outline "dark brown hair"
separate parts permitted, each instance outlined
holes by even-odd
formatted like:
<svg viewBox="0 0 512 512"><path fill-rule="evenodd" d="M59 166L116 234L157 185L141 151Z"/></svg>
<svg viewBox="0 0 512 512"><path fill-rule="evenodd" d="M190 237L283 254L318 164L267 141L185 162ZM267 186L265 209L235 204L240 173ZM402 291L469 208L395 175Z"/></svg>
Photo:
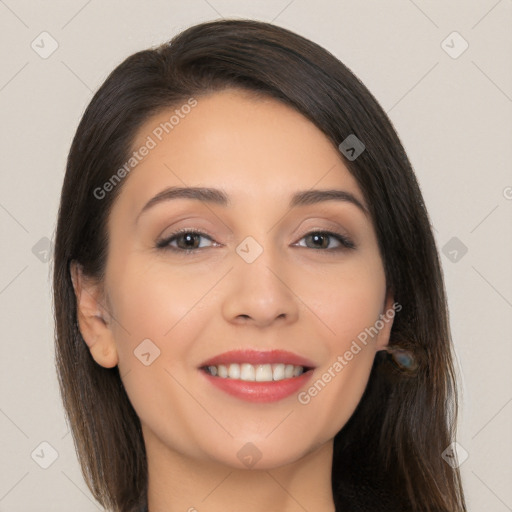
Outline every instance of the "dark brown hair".
<svg viewBox="0 0 512 512"><path fill-rule="evenodd" d="M354 414L334 439L332 483L337 510L455 512L466 511L459 470L448 465L440 455L454 439L457 416L456 382L444 284L439 258L422 195L410 163L390 120L371 93L345 65L322 47L290 31L271 24L249 20L220 20L192 26L158 48L141 51L125 59L105 80L86 108L70 148L56 229L53 280L56 329L56 363L61 394L86 483L97 500L108 510L125 512L145 509L147 498L147 463L140 422L123 387L118 368L104 368L94 361L77 325L77 304L70 275L70 262L79 262L85 275L102 282L108 250L107 218L123 185L122 181L100 201L94 194L129 157L136 132L149 117L198 97L233 86L276 99L298 111L315 124L336 147L350 135L354 135L366 145L362 154L353 161L339 154L363 192L375 227L387 282L402 310L395 316L389 344L411 351L418 366L414 373L399 370L387 352L381 351L376 355L367 388Z"/></svg>

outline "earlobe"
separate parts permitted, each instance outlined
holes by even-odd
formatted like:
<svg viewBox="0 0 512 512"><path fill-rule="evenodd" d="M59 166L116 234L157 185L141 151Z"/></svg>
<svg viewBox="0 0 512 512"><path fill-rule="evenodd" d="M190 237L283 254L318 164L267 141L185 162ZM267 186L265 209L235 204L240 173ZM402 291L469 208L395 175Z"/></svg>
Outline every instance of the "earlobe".
<svg viewBox="0 0 512 512"><path fill-rule="evenodd" d="M118 358L115 341L111 327L110 315L108 311L102 303L103 296L101 283L95 282L84 275L81 267L77 262L72 262L70 266L70 272L75 294L77 307L77 321L81 334L89 349L94 360L100 365L107 368L112 368L118 364Z"/></svg>
<svg viewBox="0 0 512 512"><path fill-rule="evenodd" d="M101 341L96 343L89 347L92 356L95 361L100 365L106 368L111 368L115 367L118 363L118 357L116 348L114 343L99 340Z"/></svg>

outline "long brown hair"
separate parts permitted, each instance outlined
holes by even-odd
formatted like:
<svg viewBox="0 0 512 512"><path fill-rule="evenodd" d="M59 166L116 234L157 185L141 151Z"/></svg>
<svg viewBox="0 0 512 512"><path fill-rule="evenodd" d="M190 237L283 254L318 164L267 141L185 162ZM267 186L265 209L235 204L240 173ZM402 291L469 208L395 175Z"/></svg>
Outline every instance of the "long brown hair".
<svg viewBox="0 0 512 512"><path fill-rule="evenodd" d="M100 200L95 192L128 160L138 128L151 116L195 98L229 87L238 87L272 97L297 110L316 125L336 146L353 134L365 144L365 150L354 160L340 156L364 193L377 234L388 286L402 309L395 317L390 337L390 345L410 350L418 366L414 372L401 371L384 350L376 355L367 388L354 414L334 439L332 486L337 510L455 512L466 511L459 470L447 464L441 455L454 439L457 416L457 392L443 275L425 204L408 158L391 122L372 94L345 65L322 47L290 31L271 24L249 20L219 20L190 27L164 45L133 54L116 67L94 95L79 124L70 149L63 186L55 238L53 285L56 331L56 363L61 395L86 483L97 500L108 510L119 512L144 510L147 500L147 463L140 423L126 393L117 367L105 369L94 361L77 325L77 305L70 274L70 265L73 260L82 266L84 274L99 281L103 280L108 249L107 219L113 204L123 185L122 181Z"/></svg>

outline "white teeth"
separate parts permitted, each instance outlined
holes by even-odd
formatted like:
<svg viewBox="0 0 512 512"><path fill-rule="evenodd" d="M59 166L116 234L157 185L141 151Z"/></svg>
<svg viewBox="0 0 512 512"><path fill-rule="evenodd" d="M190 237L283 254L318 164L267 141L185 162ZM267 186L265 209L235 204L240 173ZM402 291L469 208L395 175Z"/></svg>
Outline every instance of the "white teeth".
<svg viewBox="0 0 512 512"><path fill-rule="evenodd" d="M256 368L256 376L255 380L261 382L268 382L273 380L273 375L272 368L271 364L264 364L262 365L258 365Z"/></svg>
<svg viewBox="0 0 512 512"><path fill-rule="evenodd" d="M273 380L278 381L276 380L281 380L285 378L285 374L284 369L285 371L285 365L283 364L276 364L272 366L274 366L273 373Z"/></svg>
<svg viewBox="0 0 512 512"><path fill-rule="evenodd" d="M230 364L228 371L228 374L229 378L235 379L239 379L240 378L241 368L240 370L240 365L236 364Z"/></svg>
<svg viewBox="0 0 512 512"><path fill-rule="evenodd" d="M286 365L285 368L284 372L285 374L285 378L289 378L293 377L293 373L294 367L293 365Z"/></svg>
<svg viewBox="0 0 512 512"><path fill-rule="evenodd" d="M240 379L246 381L255 381L255 369L253 365L249 364L243 364L241 365L240 374Z"/></svg>
<svg viewBox="0 0 512 512"><path fill-rule="evenodd" d="M237 379L245 381L250 381L265 382L278 381L300 376L304 371L303 366L287 365L281 363L277 364L264 364L254 365L246 363L239 364L235 363L227 365L207 366L207 372L214 376L225 378Z"/></svg>

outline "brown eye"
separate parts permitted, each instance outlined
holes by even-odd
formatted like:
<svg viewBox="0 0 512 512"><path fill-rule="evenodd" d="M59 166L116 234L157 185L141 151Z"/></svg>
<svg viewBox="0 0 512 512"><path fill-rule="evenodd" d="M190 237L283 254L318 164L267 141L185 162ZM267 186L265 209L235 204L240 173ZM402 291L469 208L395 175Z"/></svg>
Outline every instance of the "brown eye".
<svg viewBox="0 0 512 512"><path fill-rule="evenodd" d="M189 229L185 229L174 233L164 239L157 242L156 247L161 249L184 252L191 252L196 250L205 248L204 246L200 246L200 239L203 238L212 241L212 240L209 236L202 232ZM177 245L172 245L175 241Z"/></svg>
<svg viewBox="0 0 512 512"><path fill-rule="evenodd" d="M329 251L333 251L345 249L355 249L355 244L345 236L339 233L335 233L327 231L313 231L302 238L301 240L306 240L310 242L306 243L306 247L314 249L326 249ZM338 242L337 246L328 248L333 238Z"/></svg>

